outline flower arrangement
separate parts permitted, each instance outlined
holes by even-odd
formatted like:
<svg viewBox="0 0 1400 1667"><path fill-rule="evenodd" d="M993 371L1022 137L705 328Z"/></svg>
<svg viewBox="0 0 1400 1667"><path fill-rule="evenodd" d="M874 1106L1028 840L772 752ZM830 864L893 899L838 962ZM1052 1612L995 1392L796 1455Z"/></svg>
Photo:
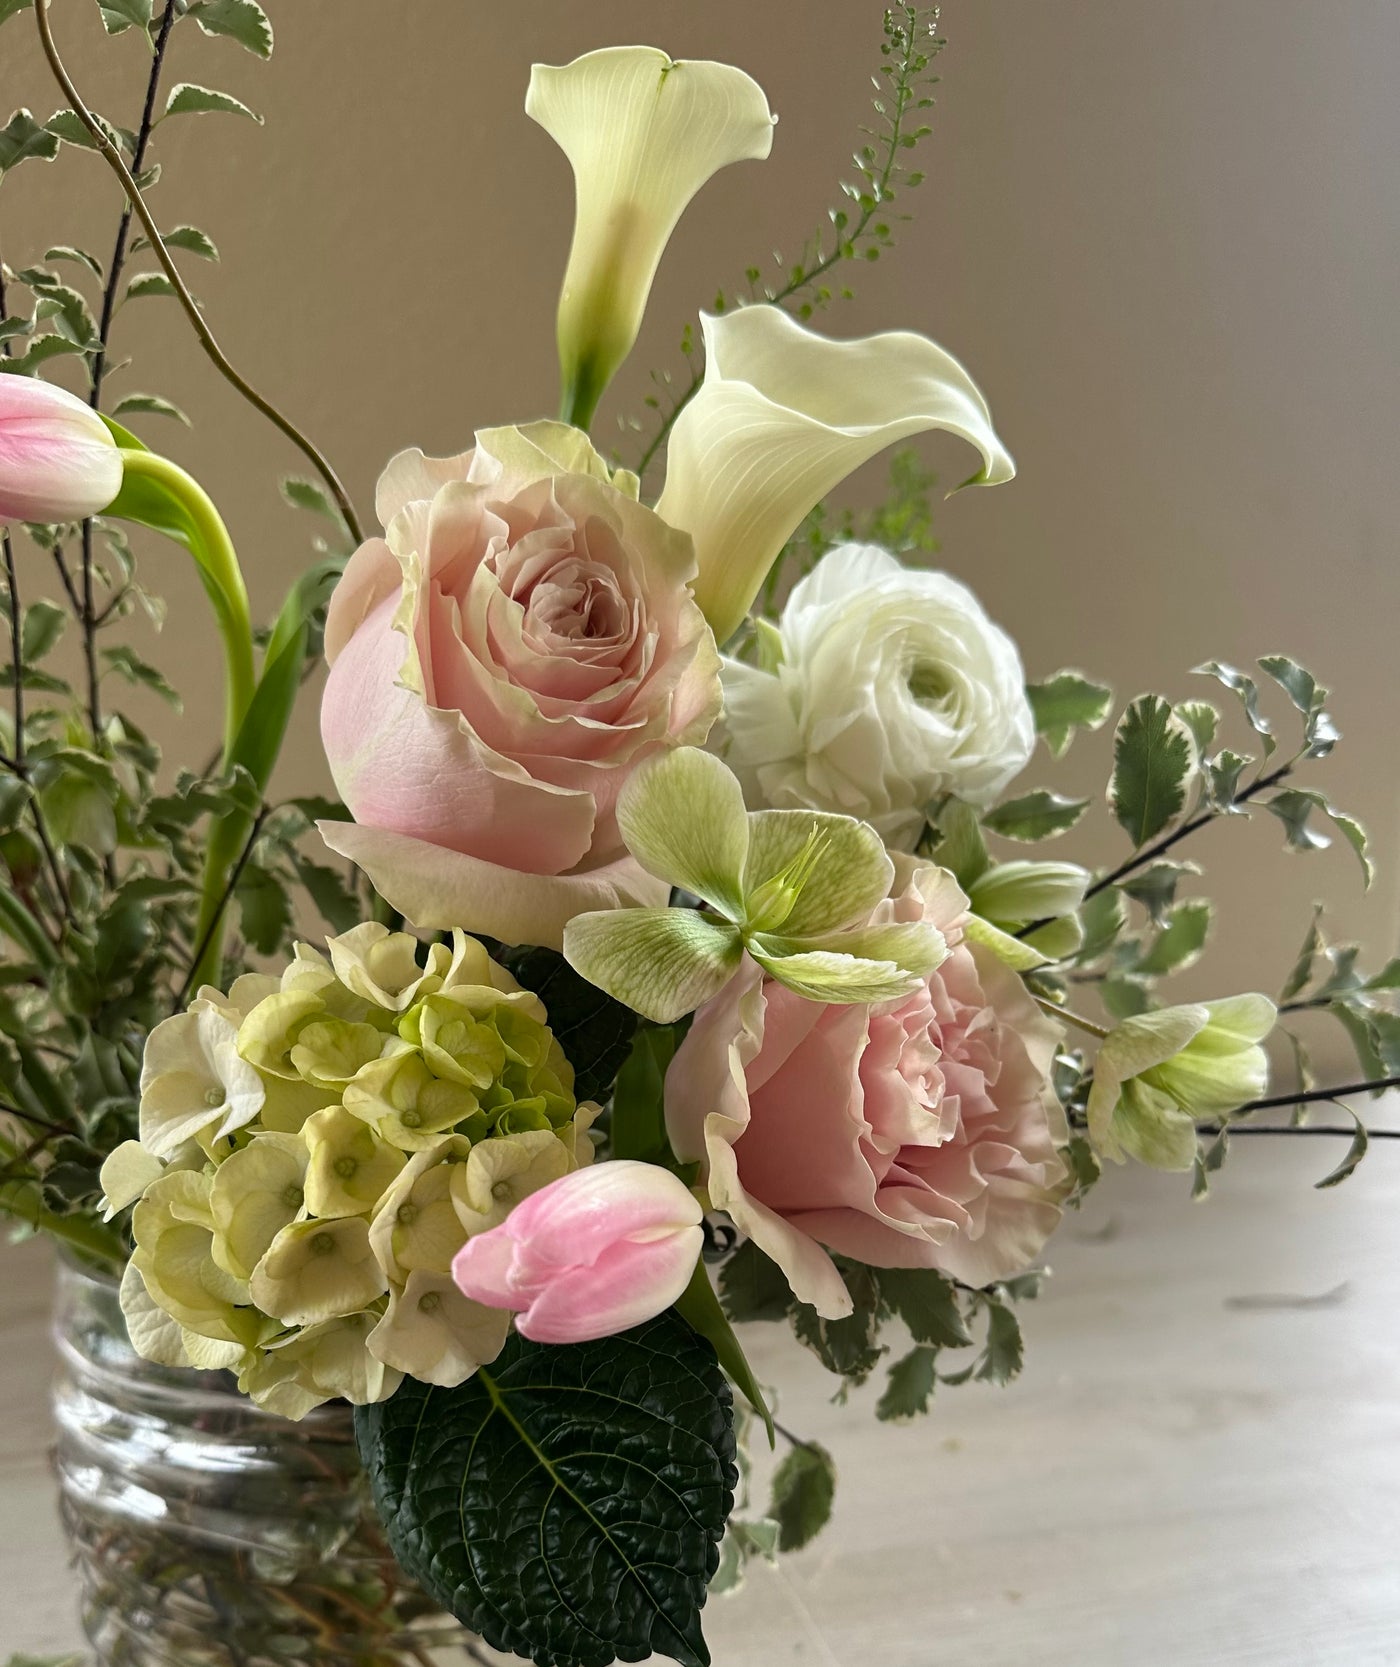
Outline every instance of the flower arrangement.
<svg viewBox="0 0 1400 1667"><path fill-rule="evenodd" d="M1075 670L1028 683L1017 648L965 586L929 568L931 479L897 450L886 503L833 525L826 496L867 458L931 429L961 437L978 457L967 486L1007 482L1015 467L967 370L921 335L827 338L809 320L841 292L837 269L884 247L931 99L936 17L904 5L887 13L876 129L828 229L781 275L703 316L689 384L664 383L653 437L627 465L589 437L600 398L632 347L666 239L692 196L727 164L768 155L774 122L765 93L740 69L617 46L532 74L525 109L565 151L577 184L576 224L558 311L561 416L481 429L457 457L400 451L378 480L374 537L320 450L236 373L189 294L174 251L214 258L197 227L163 233L151 207L153 114L169 35L187 20L267 57L272 27L257 0L103 3L108 30L144 30L153 50L144 123L132 132L90 111L63 64L47 0L0 17L31 12L66 105L43 125L21 110L0 133L0 171L86 148L118 175L127 202L110 262L58 245L36 266L0 269L0 466L11 704L0 720L0 1209L116 1272L133 1345L158 1365L230 1371L255 1403L294 1420L334 1398L350 1402L377 1508L402 1567L487 1642L550 1667L596 1667L657 1653L700 1667L706 1592L736 1584L745 1561L805 1544L831 1510L834 1462L810 1442L791 1448L761 1517L736 1509L738 1446L752 1424L776 1431L735 1323L784 1321L845 1387L866 1382L902 1333L876 1412L892 1421L926 1412L936 1382L1006 1381L1022 1366L1016 1303L1034 1296L1047 1243L1111 1161L1189 1172L1200 1195L1248 1119L1400 1082L1396 962L1371 974L1315 920L1279 992L1173 1004L1164 992L1203 951L1213 912L1179 846L1206 823L1266 809L1299 851L1322 847L1328 821L1371 873L1364 832L1304 776L1339 740L1314 677L1283 654L1258 661L1298 732L1284 744L1255 676L1218 662L1199 668L1236 701L1250 751L1237 750L1219 705L1143 693L1116 717L1106 802L1131 849L1099 874L1048 851L1090 808L1053 790L1014 788L1041 746L1052 761L1114 714L1112 692ZM161 269L129 280L180 303L218 368L301 449L319 479L285 486L329 528L269 630L255 633L236 552L209 496L121 421L170 413L155 395L105 400L120 283L136 225ZM223 656L225 731L213 761L168 777L152 740L108 702L110 673L176 698L160 671L108 629L158 605L138 578L127 526L179 543L199 566ZM321 733L340 801L267 797L289 715L324 653ZM1361 1079L1320 1089L1294 1036L1296 1084L1273 1088L1268 1040L1299 1007L1333 1012L1357 1047ZM240 111L231 95L184 83L166 95L165 116ZM82 642L80 688L43 665L68 625ZM1325 1185L1345 1179L1367 1148L1362 1123ZM328 926L324 953L293 928L316 910ZM36 374L67 362L78 394ZM61 598L25 601L51 570Z"/></svg>

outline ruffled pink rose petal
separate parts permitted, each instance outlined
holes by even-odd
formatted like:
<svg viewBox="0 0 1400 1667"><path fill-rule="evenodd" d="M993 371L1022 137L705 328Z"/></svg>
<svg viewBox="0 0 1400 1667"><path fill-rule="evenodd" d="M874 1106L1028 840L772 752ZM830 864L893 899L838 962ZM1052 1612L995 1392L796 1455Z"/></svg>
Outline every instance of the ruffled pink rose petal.
<svg viewBox="0 0 1400 1667"><path fill-rule="evenodd" d="M322 737L337 787L360 829L382 837L353 840L339 824L332 847L363 849L376 888L419 925L456 924L513 942L559 943L571 910L610 906L587 898L665 901L625 857L614 818L618 794L633 769L660 747L703 741L719 709L718 657L711 634L689 592L695 560L689 540L597 475L551 472L548 447L559 443L559 425L541 425L503 442L517 462L508 469L481 447L451 460L401 453L386 469L377 499L387 536L368 541L351 559L328 608L326 643L331 668L322 705Z"/></svg>
<svg viewBox="0 0 1400 1667"><path fill-rule="evenodd" d="M874 1008L830 1007L804 1000L749 967L697 1016L667 1075L666 1110L672 1144L682 1161L699 1161L712 1198L785 1272L795 1293L831 1319L850 1311L850 1298L828 1251L876 1266L937 1268L978 1287L1011 1276L1034 1261L1059 1219L1066 1175L1058 1149L1068 1133L1048 1076L1058 1033L1003 964L957 941L965 899L941 877L928 876L881 912L889 919L930 918L955 944L948 959L914 995Z"/></svg>

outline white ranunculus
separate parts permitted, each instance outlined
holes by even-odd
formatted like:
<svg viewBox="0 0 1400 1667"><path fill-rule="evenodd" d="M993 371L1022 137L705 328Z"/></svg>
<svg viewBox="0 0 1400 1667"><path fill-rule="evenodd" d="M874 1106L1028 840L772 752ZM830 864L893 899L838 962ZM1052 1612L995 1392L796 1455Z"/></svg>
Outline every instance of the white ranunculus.
<svg viewBox="0 0 1400 1667"><path fill-rule="evenodd" d="M1018 651L1008 635L990 621L970 589L945 574L909 569L880 547L851 544L835 548L794 588L777 628L782 660L772 672L727 659L724 664L726 758L742 781L750 804L835 811L868 821L896 848L912 846L923 827L925 806L945 791L979 807L992 804L1027 763L1034 744L1034 727Z"/></svg>

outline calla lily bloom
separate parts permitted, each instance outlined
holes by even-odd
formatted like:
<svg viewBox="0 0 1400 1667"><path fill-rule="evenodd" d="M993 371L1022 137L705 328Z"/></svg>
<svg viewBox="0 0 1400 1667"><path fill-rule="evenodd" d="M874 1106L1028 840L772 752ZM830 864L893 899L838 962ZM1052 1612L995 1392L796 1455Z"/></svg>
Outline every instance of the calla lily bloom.
<svg viewBox="0 0 1400 1667"><path fill-rule="evenodd" d="M774 120L762 89L743 70L711 61L674 61L656 48L633 46L595 50L563 66L534 65L525 109L565 151L575 175L577 219L557 317L565 416L585 428L606 385L634 343L659 260L677 220L693 196L719 168L742 159L768 157Z"/></svg>
<svg viewBox="0 0 1400 1667"><path fill-rule="evenodd" d="M115 440L95 410L67 390L30 377L14 374L0 376L0 521L63 522L82 519L105 510L117 495L123 480L123 461Z"/></svg>
<svg viewBox="0 0 1400 1667"><path fill-rule="evenodd" d="M666 482L656 510L668 524L692 535L698 562L695 596L721 644L739 626L783 545L813 506L860 465L895 442L935 428L961 436L980 451L983 467L964 484L997 484L1013 478L1015 465L995 433L986 401L960 362L930 341L910 332L891 332L856 340L832 341L813 334L776 306L756 305L718 316L701 315L706 361L704 383L679 416L669 438Z"/></svg>
<svg viewBox="0 0 1400 1667"><path fill-rule="evenodd" d="M454 1259L452 1273L459 1290L474 1303L517 1311L519 1333L539 1343L576 1343L612 1335L651 1319L678 1301L690 1281L703 1245L701 1206L691 1191L670 1171L634 1160L618 1160L580 1169L549 1184L520 1202L501 1225L470 1238Z"/></svg>

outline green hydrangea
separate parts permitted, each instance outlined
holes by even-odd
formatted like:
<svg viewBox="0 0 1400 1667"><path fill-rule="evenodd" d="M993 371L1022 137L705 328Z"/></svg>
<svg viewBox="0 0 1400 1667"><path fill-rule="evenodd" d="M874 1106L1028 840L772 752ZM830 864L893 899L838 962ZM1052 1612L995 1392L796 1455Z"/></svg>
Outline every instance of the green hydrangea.
<svg viewBox="0 0 1400 1667"><path fill-rule="evenodd" d="M191 1008L151 1032L143 1077L143 1138L114 1153L103 1173L111 1211L132 1204L136 1249L122 1299L136 1348L165 1364L216 1362L238 1371L241 1386L261 1404L296 1418L335 1395L359 1404L391 1395L405 1372L450 1387L493 1358L505 1341L508 1317L470 1302L450 1284L451 1261L468 1237L498 1224L522 1198L592 1159L587 1130L598 1108L574 1103L572 1068L549 1028L545 1008L466 934L424 947L413 935L368 922L328 943L329 958L303 943L280 978L246 975L228 993L202 988Z"/></svg>

